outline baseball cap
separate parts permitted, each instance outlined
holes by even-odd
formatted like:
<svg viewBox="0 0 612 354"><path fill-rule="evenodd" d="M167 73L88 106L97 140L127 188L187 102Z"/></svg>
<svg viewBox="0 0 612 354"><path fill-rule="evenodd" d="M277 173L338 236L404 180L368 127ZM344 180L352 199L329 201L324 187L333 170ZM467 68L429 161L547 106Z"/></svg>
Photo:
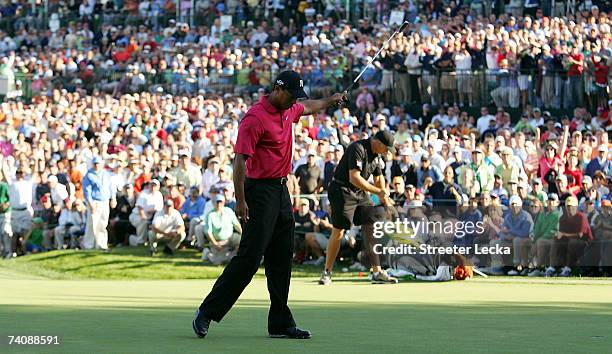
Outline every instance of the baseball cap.
<svg viewBox="0 0 612 354"><path fill-rule="evenodd" d="M558 175L556 178L557 181L562 181L567 182L567 178L566 175L560 174L562 175Z"/></svg>
<svg viewBox="0 0 612 354"><path fill-rule="evenodd" d="M48 176L48 182L51 183L58 183L58 179L57 176L53 175L49 175L51 176Z"/></svg>
<svg viewBox="0 0 612 354"><path fill-rule="evenodd" d="M302 79L298 73L292 70L288 70L280 73L277 77L274 84L290 92L294 99L308 98L308 96L304 90L304 84Z"/></svg>
<svg viewBox="0 0 612 354"><path fill-rule="evenodd" d="M167 206L172 206L174 205L172 200L169 199L165 201L164 205Z"/></svg>
<svg viewBox="0 0 612 354"><path fill-rule="evenodd" d="M522 206L522 202L521 198L515 195L515 196L510 197L509 201L509 205L513 205Z"/></svg>
<svg viewBox="0 0 612 354"><path fill-rule="evenodd" d="M221 194L220 194L215 197L215 202L225 202L225 197Z"/></svg>
<svg viewBox="0 0 612 354"><path fill-rule="evenodd" d="M399 154L402 156L407 156L411 155L411 153L410 149L406 148L402 148L401 150L400 148Z"/></svg>
<svg viewBox="0 0 612 354"><path fill-rule="evenodd" d="M32 219L32 222L35 223L39 224L44 222L44 220L40 217L36 217Z"/></svg>
<svg viewBox="0 0 612 354"><path fill-rule="evenodd" d="M578 199L574 196L569 196L565 201L565 205L568 206L578 206Z"/></svg>
<svg viewBox="0 0 612 354"><path fill-rule="evenodd" d="M395 154L396 150L394 146L394 138L392 134L387 131L380 131L375 134L374 138L384 144L388 149L391 153Z"/></svg>
<svg viewBox="0 0 612 354"><path fill-rule="evenodd" d="M534 178L532 181L533 184L540 184L541 186L542 182L540 178Z"/></svg>
<svg viewBox="0 0 612 354"><path fill-rule="evenodd" d="M548 200L552 200L559 201L559 198L557 194L555 193L549 193L548 196Z"/></svg>
<svg viewBox="0 0 612 354"><path fill-rule="evenodd" d="M607 150L607 146L603 145L599 145L598 150L600 152L606 152Z"/></svg>
<svg viewBox="0 0 612 354"><path fill-rule="evenodd" d="M153 179L149 182L152 184L157 184L155 185L160 186L160 184L159 180L155 179Z"/></svg>
<svg viewBox="0 0 612 354"><path fill-rule="evenodd" d="M585 183L592 184L593 182L591 177L587 175L585 176L583 176L582 183L585 184Z"/></svg>

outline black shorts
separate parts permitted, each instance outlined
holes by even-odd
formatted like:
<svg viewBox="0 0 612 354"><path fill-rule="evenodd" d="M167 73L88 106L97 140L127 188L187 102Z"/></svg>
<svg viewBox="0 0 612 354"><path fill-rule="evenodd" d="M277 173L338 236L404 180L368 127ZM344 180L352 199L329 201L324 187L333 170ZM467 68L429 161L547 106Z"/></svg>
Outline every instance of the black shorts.
<svg viewBox="0 0 612 354"><path fill-rule="evenodd" d="M376 221L385 220L387 212L383 206L375 206L365 191L351 189L351 188L339 185L337 181L333 181L329 184L328 191L328 198L330 203L332 223L334 228L348 230L353 225L360 226L358 225L373 223Z"/></svg>

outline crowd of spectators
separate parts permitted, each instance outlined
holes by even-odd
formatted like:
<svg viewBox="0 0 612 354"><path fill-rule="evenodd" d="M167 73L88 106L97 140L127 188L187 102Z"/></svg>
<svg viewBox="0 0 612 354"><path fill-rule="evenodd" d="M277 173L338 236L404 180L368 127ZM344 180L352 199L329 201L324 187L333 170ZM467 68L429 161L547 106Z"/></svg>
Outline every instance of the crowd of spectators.
<svg viewBox="0 0 612 354"><path fill-rule="evenodd" d="M95 21L89 8L95 1L79 4L79 16L66 25L28 31L27 23L0 33L0 76L8 79L10 89L31 90L31 100L9 99L0 105L0 143L2 171L0 181L0 226L4 256L54 249L147 245L155 255L158 242L167 241L163 251L171 256L180 247L199 247L204 260L218 264L236 253L242 229L233 211L232 157L239 121L249 107L270 89L274 76L287 68L300 72L311 96L317 97L341 90L367 63L396 27L388 24L387 10L400 10L412 21L406 32L396 37L366 71L348 106L305 117L295 127L294 173L288 183L294 198L297 238L296 260L321 264L330 224L324 191L347 144L382 130L394 131L398 156L387 156L386 176L393 197L403 216L413 209L432 211L440 205L451 210L476 203L489 226L491 242L508 243L526 257L516 257L512 271L558 266L563 275L579 263L578 254L588 247L599 247L600 263L609 265L612 235L609 219L612 168L609 137L612 126L610 91L612 56L612 21L606 11L595 6L552 17L536 7L510 14L482 5L487 2L400 1L392 6L378 6L371 17L348 23L343 8L334 3L298 2L298 16L286 18L282 0L275 2L269 17L260 20L252 3L209 2L205 24L193 26L171 19L162 23L149 11L137 25ZM344 236L348 257L357 261L358 229ZM532 221L526 232L514 233L514 214ZM539 239L585 240L560 249ZM237 13L244 18L223 28L220 15ZM575 229L574 214L586 219L588 228ZM559 214L559 206L577 207L577 212ZM520 108L520 117L512 118L511 108ZM552 247L555 257L539 255ZM104 2L111 10L120 2ZM564 107L567 116L554 113ZM548 214L557 212L559 223ZM530 215L518 213L517 205ZM151 10L158 1L147 2ZM3 17L12 18L3 7ZM407 113L418 104L417 113ZM485 209L493 203L502 207Z"/></svg>

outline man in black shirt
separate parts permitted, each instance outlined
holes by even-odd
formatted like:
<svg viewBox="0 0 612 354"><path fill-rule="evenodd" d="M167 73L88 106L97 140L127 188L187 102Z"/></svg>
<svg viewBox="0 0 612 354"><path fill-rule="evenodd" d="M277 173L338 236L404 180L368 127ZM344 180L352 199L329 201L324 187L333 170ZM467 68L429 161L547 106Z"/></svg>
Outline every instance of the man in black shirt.
<svg viewBox="0 0 612 354"><path fill-rule="evenodd" d="M401 104L409 100L409 78L406 65L404 64L406 57L403 52L397 51L393 56L395 77L394 98L396 103Z"/></svg>
<svg viewBox="0 0 612 354"><path fill-rule="evenodd" d="M319 193L322 185L323 179L322 180L323 175L321 170L316 164L315 158L315 154L311 152L308 155L307 159L307 163L299 166L296 170L295 175L298 181L300 188L301 194L312 194Z"/></svg>
<svg viewBox="0 0 612 354"><path fill-rule="evenodd" d="M374 137L354 142L349 145L344 155L337 166L333 179L328 188L328 196L331 208L333 226L332 233L327 247L325 269L318 284L325 285L331 284L331 271L339 250L341 240L345 230L350 229L352 224L360 225L366 245L365 251L369 254L373 270L372 281L376 283L397 283L397 279L389 276L380 266L378 255L373 252L373 242L374 222L384 220L389 211L385 207L393 204L389 197L385 188L383 155L389 152L395 153L393 136L387 131L379 131ZM377 195L382 205L376 208L366 192ZM374 186L368 182L369 176L374 176Z"/></svg>
<svg viewBox="0 0 612 354"><path fill-rule="evenodd" d="M382 65L382 77L381 82L378 89L379 89L380 93L384 95L385 102L391 102L391 92L396 86L394 69L395 67L395 58L391 53L386 50L382 50L379 61ZM395 51L395 46L391 45L389 49L391 52Z"/></svg>
<svg viewBox="0 0 612 354"><path fill-rule="evenodd" d="M533 84L537 71L537 64L536 57L538 48L534 46L523 51L521 55L519 67L520 69L520 73L518 81L519 87L521 93L522 107L526 107L529 102L531 102L531 98L533 89Z"/></svg>
<svg viewBox="0 0 612 354"><path fill-rule="evenodd" d="M136 233L133 225L129 222L129 218L135 205L136 199L133 186L132 184L127 184L123 187L123 191L117 199L117 204L115 208L111 209L110 214L110 232L112 243L115 245L122 242L124 246L129 244L129 235Z"/></svg>
<svg viewBox="0 0 612 354"><path fill-rule="evenodd" d="M392 164L391 169L391 177L392 179L398 176L401 176L404 182L404 186L409 184L416 185L417 183L417 168L416 164L412 160L412 151L406 148L402 148L399 153L400 157L399 160L395 160Z"/></svg>
<svg viewBox="0 0 612 354"><path fill-rule="evenodd" d="M448 212L454 213L458 201L461 200L461 189L454 179L454 169L449 164L444 171L444 177L442 181L436 182L430 187L427 194L431 195L434 208L441 208L445 210L438 210L443 213Z"/></svg>

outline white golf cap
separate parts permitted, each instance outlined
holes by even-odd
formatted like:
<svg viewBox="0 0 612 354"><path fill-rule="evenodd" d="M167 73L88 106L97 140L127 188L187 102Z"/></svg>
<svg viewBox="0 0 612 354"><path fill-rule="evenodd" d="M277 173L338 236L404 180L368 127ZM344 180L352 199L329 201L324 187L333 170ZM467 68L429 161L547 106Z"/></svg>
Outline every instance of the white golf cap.
<svg viewBox="0 0 612 354"><path fill-rule="evenodd" d="M515 195L515 196L510 197L509 201L509 205L523 206L522 205L522 201L520 197Z"/></svg>

